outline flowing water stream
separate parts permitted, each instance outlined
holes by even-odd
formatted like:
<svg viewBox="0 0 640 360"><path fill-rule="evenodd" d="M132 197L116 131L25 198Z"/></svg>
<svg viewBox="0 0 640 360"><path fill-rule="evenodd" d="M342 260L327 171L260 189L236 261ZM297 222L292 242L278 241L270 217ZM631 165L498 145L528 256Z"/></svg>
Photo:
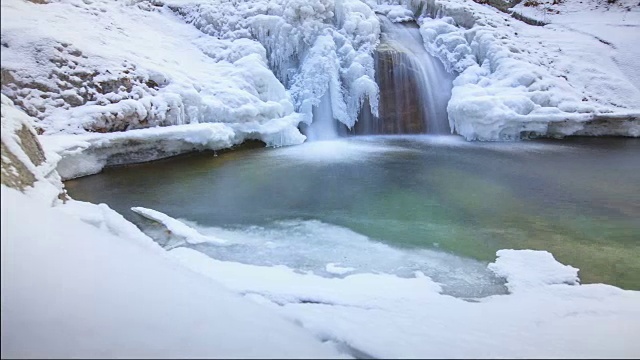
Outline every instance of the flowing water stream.
<svg viewBox="0 0 640 360"><path fill-rule="evenodd" d="M561 141L534 141L511 143L468 143L455 136L394 136L388 137L355 137L307 143L299 146L274 149L264 148L234 151L215 156L211 152L195 154L144 164L105 169L103 173L66 182L69 193L75 199L107 204L144 229L151 230L149 221L130 211L133 206L147 207L181 219L201 232L229 240L232 246L189 245L218 259L265 265L282 264L304 271L311 271L328 276L336 276L325 266L329 263L355 268L355 272L379 271L412 277L415 271L421 271L445 285L445 292L462 297L475 297L504 292L502 282L486 270L486 264L494 260L496 250L504 248L550 250L559 261L579 267L582 282L603 282L631 289L640 289L640 140L636 139L569 139Z"/></svg>
<svg viewBox="0 0 640 360"><path fill-rule="evenodd" d="M380 16L381 28L381 42L374 54L375 76L380 92L378 117L371 113L368 101L364 103L357 122L351 133L359 135L404 134L451 134L447 112L447 104L451 95L452 84L454 76L447 73L442 63L426 51L418 25L414 22L394 23L384 16ZM329 88L313 111L313 123L304 131L310 141L335 139L347 133L346 127L333 117L330 89Z"/></svg>

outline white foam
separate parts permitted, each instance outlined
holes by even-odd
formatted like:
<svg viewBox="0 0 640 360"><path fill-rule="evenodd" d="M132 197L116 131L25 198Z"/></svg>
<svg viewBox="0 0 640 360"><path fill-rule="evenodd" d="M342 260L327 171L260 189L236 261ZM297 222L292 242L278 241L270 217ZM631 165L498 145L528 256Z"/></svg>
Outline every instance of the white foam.
<svg viewBox="0 0 640 360"><path fill-rule="evenodd" d="M281 157L297 161L312 162L351 162L364 161L372 157L385 153L393 151L410 151L412 150L381 143L364 142L351 139L341 139L339 140L316 141L302 144L303 145L287 148L282 148L269 152L269 156Z"/></svg>

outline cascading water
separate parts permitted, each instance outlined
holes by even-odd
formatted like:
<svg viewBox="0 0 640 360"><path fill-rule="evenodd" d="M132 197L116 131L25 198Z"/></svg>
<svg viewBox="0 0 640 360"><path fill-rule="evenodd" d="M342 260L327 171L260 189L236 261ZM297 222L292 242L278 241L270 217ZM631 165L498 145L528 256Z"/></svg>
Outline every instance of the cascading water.
<svg viewBox="0 0 640 360"><path fill-rule="evenodd" d="M380 134L449 134L450 130L446 108L451 95L453 76L447 72L440 61L426 51L417 23L393 23L386 17L380 16L382 32L381 42L375 52L375 75L380 91L379 116L372 115L367 100L364 104L352 133L365 135ZM308 140L313 141L334 139L346 133L346 128L333 117L330 87L322 97L320 103L313 108L313 123L305 130Z"/></svg>
<svg viewBox="0 0 640 360"><path fill-rule="evenodd" d="M368 110L368 104L365 104L354 129L355 134L409 134L413 133L446 134L450 133L446 108L451 95L453 76L447 73L441 62L426 51L419 29L415 23L393 23L385 17L381 16L382 35L381 42L376 52L376 80L380 88L379 118L374 116Z"/></svg>
<svg viewBox="0 0 640 360"><path fill-rule="evenodd" d="M337 120L334 119L331 102L330 89L328 89L322 97L319 104L313 107L313 122L308 128L306 132L307 139L310 141L331 140L338 137L338 128L339 124Z"/></svg>

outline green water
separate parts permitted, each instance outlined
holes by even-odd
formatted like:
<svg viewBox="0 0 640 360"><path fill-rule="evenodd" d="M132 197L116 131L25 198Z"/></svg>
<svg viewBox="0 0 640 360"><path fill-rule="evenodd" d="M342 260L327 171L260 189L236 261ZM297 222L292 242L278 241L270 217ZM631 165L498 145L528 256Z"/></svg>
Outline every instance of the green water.
<svg viewBox="0 0 640 360"><path fill-rule="evenodd" d="M579 267L582 283L602 282L640 291L640 139L580 139L511 143L466 143L452 137L383 137L378 138L351 138L339 142L315 143L281 149L251 149L220 154L200 153L151 163L107 169L101 174L65 182L69 192L75 199L107 204L135 222L141 220L128 209L133 206L147 207L206 226L265 226L279 220L308 219L341 226L392 246L407 249L435 249L486 262L494 261L496 250L505 248L548 250L561 262Z"/></svg>

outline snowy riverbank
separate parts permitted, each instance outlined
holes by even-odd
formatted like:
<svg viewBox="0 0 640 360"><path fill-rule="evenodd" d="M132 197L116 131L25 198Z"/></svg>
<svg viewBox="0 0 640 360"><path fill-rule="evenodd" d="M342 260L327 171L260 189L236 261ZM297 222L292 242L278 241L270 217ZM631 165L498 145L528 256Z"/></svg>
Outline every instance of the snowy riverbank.
<svg viewBox="0 0 640 360"><path fill-rule="evenodd" d="M547 251L501 250L488 270L505 279L509 293L468 300L442 294L442 286L419 270L406 278L383 272L359 272L328 262L323 273L303 272L282 265L262 266L217 260L177 243L168 252L108 206L58 198L63 186L53 167L58 157L50 152L46 161L35 165L21 149L24 143L11 133L25 126L29 129L28 117L3 103L3 144L32 174L35 182L22 193L2 184L2 357L152 357L377 357L390 358L413 357L638 357L640 346L633 336L640 331L640 293L602 284L579 285L576 267L560 264ZM207 243L217 246L232 246L237 239L224 235L211 237L180 221L148 208L135 211L166 226L168 233L186 243Z"/></svg>
<svg viewBox="0 0 640 360"><path fill-rule="evenodd" d="M207 356L311 357L368 355L387 358L410 357L636 357L640 350L633 336L640 331L640 293L600 284L577 285L577 269L559 264L548 252L501 250L490 269L506 279L511 294L481 298L471 302L441 294L439 285L419 272L412 279L377 273L328 278L311 273L303 274L283 266L264 267L215 260L194 250L179 248L166 252L134 226L106 206L72 201L52 207L41 201L2 186L2 356Z"/></svg>
<svg viewBox="0 0 640 360"><path fill-rule="evenodd" d="M38 3L16 0L2 0L2 92L37 121L36 126L45 134L81 134L88 131L107 132L153 127L210 122L241 126L240 135L278 145L297 144L305 139L298 129L299 122L311 123L318 115L321 98L334 120L352 128L366 98L373 114L377 114L379 90L374 78L374 51L380 40L380 22L375 13L385 14L393 21L418 21L427 50L443 61L447 70L457 76L447 111L452 130L469 140L508 140L537 136L599 135L640 136L640 97L633 31L640 23L640 11L627 0L611 6L584 6L573 0L563 1L543 13L549 25L542 27L525 24L490 6L459 0L402 1L400 5L355 0L283 1L256 0L240 4L216 1L185 0L120 2L111 0L97 3L72 0ZM535 17L540 10L519 5L514 10Z"/></svg>

